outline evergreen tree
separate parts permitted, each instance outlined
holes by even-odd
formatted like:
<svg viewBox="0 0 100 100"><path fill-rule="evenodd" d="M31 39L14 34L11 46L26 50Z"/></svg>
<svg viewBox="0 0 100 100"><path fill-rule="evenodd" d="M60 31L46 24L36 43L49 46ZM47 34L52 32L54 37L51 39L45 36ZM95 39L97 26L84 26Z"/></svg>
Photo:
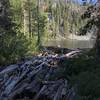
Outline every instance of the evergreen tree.
<svg viewBox="0 0 100 100"><path fill-rule="evenodd" d="M88 7L87 11L82 15L83 20L84 19L88 18L88 20L85 26L83 27L82 32L82 33L86 33L89 29L90 31L93 26L97 26L95 27L97 28L95 34L96 32L96 40L95 47L97 56L99 56L100 58L100 0L98 0L97 4L94 6L92 6Z"/></svg>
<svg viewBox="0 0 100 100"><path fill-rule="evenodd" d="M20 59L27 54L28 48L29 43L26 38L21 32L16 24L13 23L12 19L13 13L11 9L9 0L0 0L0 65L5 64L13 63L14 62Z"/></svg>
<svg viewBox="0 0 100 100"><path fill-rule="evenodd" d="M9 0L0 0L0 29L8 30L11 29L11 21L10 16L11 12L10 11L10 7L9 9L10 5Z"/></svg>

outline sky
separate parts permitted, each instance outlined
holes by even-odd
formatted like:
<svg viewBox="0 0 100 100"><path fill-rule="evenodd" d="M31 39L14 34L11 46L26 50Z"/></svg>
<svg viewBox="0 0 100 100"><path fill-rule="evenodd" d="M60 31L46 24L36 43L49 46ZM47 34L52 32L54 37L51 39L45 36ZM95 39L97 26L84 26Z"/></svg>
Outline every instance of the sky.
<svg viewBox="0 0 100 100"><path fill-rule="evenodd" d="M84 1L86 1L86 4L90 4L95 5L97 2L97 0L60 0L61 1L65 1L63 2L68 1L74 1L74 2L79 4L82 5L83 5ZM59 0L55 0L53 1L58 2Z"/></svg>
<svg viewBox="0 0 100 100"><path fill-rule="evenodd" d="M80 4L83 4L83 1L87 1L87 4L89 4L89 3L95 5L97 1L97 0L72 0ZM89 2L91 1L91 3Z"/></svg>

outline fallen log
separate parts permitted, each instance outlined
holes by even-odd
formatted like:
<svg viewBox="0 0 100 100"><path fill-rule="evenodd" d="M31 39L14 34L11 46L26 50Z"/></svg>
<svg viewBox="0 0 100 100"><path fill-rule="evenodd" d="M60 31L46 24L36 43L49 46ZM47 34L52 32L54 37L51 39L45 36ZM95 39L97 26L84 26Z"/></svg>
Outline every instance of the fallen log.
<svg viewBox="0 0 100 100"><path fill-rule="evenodd" d="M0 75L3 75L13 71L17 69L15 68L18 68L18 65L11 65L7 67L7 68L0 72Z"/></svg>
<svg viewBox="0 0 100 100"><path fill-rule="evenodd" d="M49 100L74 100L75 92L72 86L71 89L68 84L66 79L55 79L51 78L53 74L54 76L55 74L55 73L59 67L58 62L61 61L63 60L61 59L65 59L67 60L72 58L76 56L82 52L79 50L75 50L77 51L72 51L62 55L53 53L51 54L47 52L43 54L41 54L26 62L20 65L19 63L17 66L17 64L9 66L0 72L0 100L36 100L40 100L39 98L41 97L41 100L44 100L43 98L49 98ZM31 92L31 95L28 95L30 94ZM28 93L29 91L29 94Z"/></svg>
<svg viewBox="0 0 100 100"><path fill-rule="evenodd" d="M55 95L53 100L60 100L61 98L61 93L64 86L64 84L61 84L57 91L56 95Z"/></svg>

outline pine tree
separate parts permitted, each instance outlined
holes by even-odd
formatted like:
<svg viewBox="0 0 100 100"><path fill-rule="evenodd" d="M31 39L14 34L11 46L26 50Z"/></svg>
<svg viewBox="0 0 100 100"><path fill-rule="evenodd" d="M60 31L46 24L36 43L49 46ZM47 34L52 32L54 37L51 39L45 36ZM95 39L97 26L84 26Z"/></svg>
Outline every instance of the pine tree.
<svg viewBox="0 0 100 100"><path fill-rule="evenodd" d="M94 6L92 6L88 7L87 11L82 15L83 20L84 19L88 18L89 19L87 23L84 27L82 31L84 33L83 31L87 32L89 30L94 26L96 26L96 33L95 31L96 35L96 44L95 42L96 55L100 57L100 0L98 0L97 4Z"/></svg>
<svg viewBox="0 0 100 100"><path fill-rule="evenodd" d="M0 0L0 28L4 30L9 30L11 27L11 23L10 12L11 14L10 9L10 5L9 0Z"/></svg>

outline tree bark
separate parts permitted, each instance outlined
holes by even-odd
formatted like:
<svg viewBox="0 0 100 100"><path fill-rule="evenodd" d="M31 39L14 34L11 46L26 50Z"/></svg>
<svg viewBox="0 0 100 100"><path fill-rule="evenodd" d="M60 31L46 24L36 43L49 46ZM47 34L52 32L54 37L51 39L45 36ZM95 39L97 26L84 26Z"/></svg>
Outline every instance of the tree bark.
<svg viewBox="0 0 100 100"><path fill-rule="evenodd" d="M96 50L97 57L98 55L100 58L100 0L98 0L96 7L96 17L97 19L96 20L97 32L96 45L95 44Z"/></svg>
<svg viewBox="0 0 100 100"><path fill-rule="evenodd" d="M32 1L28 0L22 0L22 4L23 18L23 28L25 36L27 36L29 38L31 35L31 22L30 19L31 21L30 14L31 14L30 11L30 2Z"/></svg>

